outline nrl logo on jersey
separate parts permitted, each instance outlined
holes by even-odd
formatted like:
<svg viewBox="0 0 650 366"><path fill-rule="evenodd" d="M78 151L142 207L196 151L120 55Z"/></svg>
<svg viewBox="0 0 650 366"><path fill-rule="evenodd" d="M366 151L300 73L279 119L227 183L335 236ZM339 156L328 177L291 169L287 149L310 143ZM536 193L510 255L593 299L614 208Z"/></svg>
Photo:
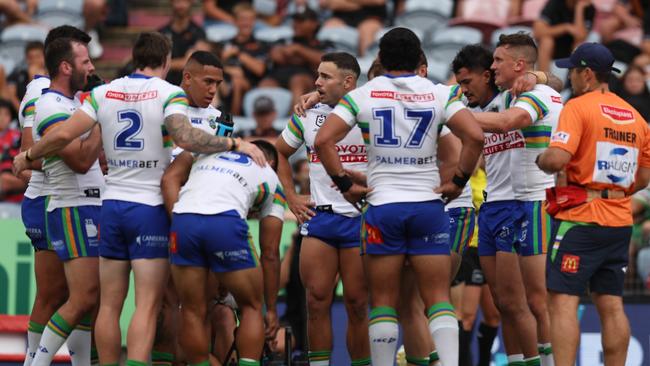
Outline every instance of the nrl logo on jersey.
<svg viewBox="0 0 650 366"><path fill-rule="evenodd" d="M325 121L326 117L325 115L318 115L316 118L315 123L317 127L321 127Z"/></svg>
<svg viewBox="0 0 650 366"><path fill-rule="evenodd" d="M217 128L216 119L216 117L214 116L210 116L208 119L208 123L210 127L210 128L215 129Z"/></svg>

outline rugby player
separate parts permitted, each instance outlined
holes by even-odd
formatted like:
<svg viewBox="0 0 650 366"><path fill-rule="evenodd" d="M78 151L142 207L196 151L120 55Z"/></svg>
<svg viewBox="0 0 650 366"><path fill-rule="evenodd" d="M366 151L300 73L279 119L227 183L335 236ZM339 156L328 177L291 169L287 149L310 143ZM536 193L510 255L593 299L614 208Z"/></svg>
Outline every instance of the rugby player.
<svg viewBox="0 0 650 366"><path fill-rule="evenodd" d="M454 310L448 299L451 266L449 255L449 224L442 199L454 199L460 194L476 164L483 142L482 135L472 116L446 86L436 85L414 73L419 63L421 51L419 39L413 32L405 28L395 28L384 35L380 41L379 59L387 74L376 78L343 97L316 136L315 148L329 175L347 200L355 205L367 192L369 205L364 213L362 226L363 250L366 255L366 271L372 295L369 328L372 364L378 366L394 364L398 333L396 307L398 302L402 267L407 257L414 270L421 295L428 311L430 332L439 352L441 363L454 366L458 359L458 326ZM341 165L335 146L357 123L360 127L368 149L368 188L353 182ZM436 145L438 126L443 120L463 142L463 149L457 171L451 182L438 186L440 182L436 158Z"/></svg>
<svg viewBox="0 0 650 366"><path fill-rule="evenodd" d="M492 67L496 83L502 90L504 112L488 112L475 114L484 131L509 135L510 162L499 160L497 164L509 164L510 169L497 177L517 176L510 181L513 196L503 196L508 200L498 204L491 204L485 212L485 232L479 227L479 234L493 234L485 239L493 244L479 249L482 255L481 264L488 278L494 278L495 300L504 320L504 325L513 327L526 364L537 364L541 353L545 365L552 365L550 338L550 326L546 301L545 272L546 248L550 232L550 217L544 209L545 189L553 185L553 177L542 172L534 163L535 157L548 146L552 129L556 125L562 106L562 99L558 92L546 85L536 85L534 89L514 97L508 90L519 76L532 72L537 58L537 49L532 37L522 33L501 35L494 54ZM489 191L491 176L488 172L488 191L486 203L490 203L494 197ZM500 139L502 135L493 135L488 138ZM502 226L498 220L505 220Z"/></svg>
<svg viewBox="0 0 650 366"><path fill-rule="evenodd" d="M25 169L29 160L37 159L59 150L74 138L93 128L98 121L103 125L102 137L109 168L102 212L100 257L101 304L98 317L96 339L102 364L113 364L119 361L121 350L119 319L128 288L130 269L134 270L136 307L127 335L128 365L138 365L149 361L156 325L156 320L169 271L168 256L169 221L164 209L159 180L170 161L172 141L182 148L192 152L211 153L234 149L247 154L258 164L264 164L264 155L256 146L244 141L216 136L192 127L187 115L187 99L183 91L163 80L169 69L171 47L168 39L157 33L141 33L136 41L132 52L136 73L95 89L80 109L60 128L53 129L44 139L14 159L14 169L17 174Z"/></svg>
<svg viewBox="0 0 650 366"><path fill-rule="evenodd" d="M43 333L32 365L49 365L56 353L77 326L85 333L73 353L77 362L90 363L90 337L91 321L96 310L99 290L98 261L98 226L101 207L101 194L104 188L104 179L97 160L101 146L100 127L95 127L87 134L46 159L42 163L44 178L43 185L49 196L46 205L46 238L62 262L69 294L67 301L52 315ZM86 43L70 38L61 37L50 41L45 53L46 64L51 80L49 88L43 90L35 105L32 137L36 141L46 136L58 125L69 124L68 118L78 107L80 103L74 95L86 85L88 76L94 72L94 67L89 57Z"/></svg>
<svg viewBox="0 0 650 366"><path fill-rule="evenodd" d="M332 110L343 96L355 88L360 71L357 60L351 55L343 52L323 54L318 70L319 76L315 83L320 103L306 110L303 118L294 114L276 144L279 154L279 177L285 189L289 207L302 225L301 232L303 238L300 256L300 274L307 293L309 358L310 365L329 366L333 344L330 314L334 291L339 273L343 284L343 297L348 316L347 347L354 366L369 365L368 323L367 314L367 289L359 249L360 241L361 219L359 210L343 198L332 186L314 148L314 141L317 133ZM337 145L338 155L345 169L365 173L367 165L366 149L360 128L354 128ZM296 193L288 160L303 145L307 147L311 198Z"/></svg>
<svg viewBox="0 0 650 366"><path fill-rule="evenodd" d="M220 282L233 294L241 314L241 322L237 332L236 341L240 366L258 366L265 338L264 323L262 314L263 296L266 309L267 339L273 339L278 328L276 301L279 284L279 248L285 204L284 194L274 170L277 166L277 152L272 145L264 141L254 141L265 153L270 166L260 167L246 154L230 152L200 156L195 162L191 154L184 152L176 158L163 177L163 190L167 199L178 195L178 202L174 203L170 247L173 279L181 303L182 325L179 339L188 364L209 366L209 337L205 326L208 300L206 296L209 272L215 272ZM252 242L245 219L251 209L260 211L260 230L259 234L262 268L258 267L260 259ZM179 195L177 188L187 179ZM228 187L228 189L215 189L215 187Z"/></svg>
<svg viewBox="0 0 650 366"><path fill-rule="evenodd" d="M68 291L62 264L54 251L48 244L46 236L45 217L45 205L47 194L44 185L44 178L39 162L33 162L28 185L21 207L21 215L27 234L34 248L34 266L36 285L36 293L29 321L27 336L27 356L24 362L24 366L29 366L33 360L43 332L47 323L56 310L64 303L68 295ZM20 104L19 111L19 122L22 130L21 151L29 149L33 144L32 131L34 119L35 104L44 89L50 88L50 78L45 75L35 75L33 80L27 85L25 94ZM64 25L50 30L44 42L45 48L55 39L64 37L73 39L86 44L90 41L90 37L84 32L72 26ZM75 330L68 338L68 348L74 350L73 359L85 354L76 343L79 334L86 336L88 332ZM80 340L84 344L88 343L84 340ZM94 349L92 353L96 356Z"/></svg>

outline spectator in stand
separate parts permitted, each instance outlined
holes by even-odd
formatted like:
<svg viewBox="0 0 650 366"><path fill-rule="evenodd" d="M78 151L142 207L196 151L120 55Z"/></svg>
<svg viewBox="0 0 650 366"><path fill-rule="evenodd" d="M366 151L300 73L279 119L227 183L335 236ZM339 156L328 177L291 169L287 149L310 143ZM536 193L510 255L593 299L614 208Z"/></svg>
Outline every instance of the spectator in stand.
<svg viewBox="0 0 650 366"><path fill-rule="evenodd" d="M551 60L568 57L574 48L585 41L591 29L593 20L595 15L595 9L590 0L549 0L543 9L539 20L536 20L533 25L534 36L538 45L538 67L540 71L549 71Z"/></svg>
<svg viewBox="0 0 650 366"><path fill-rule="evenodd" d="M636 65L631 65L626 71L621 78L621 80L612 84L613 91L630 104L639 112L646 121L650 121L650 93L646 84L646 72L640 67Z"/></svg>
<svg viewBox="0 0 650 366"><path fill-rule="evenodd" d="M357 28L359 32L359 56L364 56L366 50L374 41L375 35L383 26L387 16L386 5L386 0L321 0L321 8L332 10L332 17L324 23L324 27L339 27L345 25Z"/></svg>
<svg viewBox="0 0 650 366"><path fill-rule="evenodd" d="M27 84L36 76L41 75L45 75L47 72L45 67L44 46L42 42L38 41L28 42L25 48L25 63L17 66L7 78L8 86L13 94L12 103L15 105L19 104L25 93Z"/></svg>
<svg viewBox="0 0 650 366"><path fill-rule="evenodd" d="M256 123L256 127L252 129L244 130L237 133L235 137L240 137L246 140L264 139L274 144L276 139L280 134L281 132L273 127L273 123L277 117L277 112L273 100L266 96L260 96L254 101L253 108L253 117Z"/></svg>
<svg viewBox="0 0 650 366"><path fill-rule="evenodd" d="M0 0L0 14L4 14L4 20L0 22L0 26L5 26L17 23L26 23L30 22L37 6L38 0L26 0L25 10L20 4L18 0Z"/></svg>
<svg viewBox="0 0 650 366"><path fill-rule="evenodd" d="M13 158L20 153L20 138L21 134L15 123L17 116L16 110L11 102L4 99L0 99L0 201L7 202L21 202L25 190L27 186L27 181L13 175L12 170L12 166Z"/></svg>
<svg viewBox="0 0 650 366"><path fill-rule="evenodd" d="M257 85L259 81L264 75L266 71L266 58L270 47L267 43L256 40L253 35L253 31L256 19L256 13L254 9L250 4L242 3L235 6L233 10L235 17L235 24L238 29L238 33L234 39L225 44L221 54L221 58L224 63L224 72L230 80L231 87L230 94L224 97L229 102L231 114L240 115L244 93Z"/></svg>
<svg viewBox="0 0 650 366"><path fill-rule="evenodd" d="M650 5L650 1L646 0L618 0L614 5L610 16L602 21L599 26L599 31L602 43L606 44L614 40L614 34L619 30L630 28L636 28L641 27L644 17L647 17L645 10Z"/></svg>
<svg viewBox="0 0 650 366"><path fill-rule="evenodd" d="M320 24L317 13L313 9L306 8L292 15L294 36L290 43L276 45L271 48L269 56L273 64L273 68L265 79L260 82L260 86L279 86L289 89L293 96L293 104L298 102L300 96L313 89L315 81L315 71L318 67L323 54L333 49L333 44L329 42L321 42L316 37Z"/></svg>
<svg viewBox="0 0 650 366"><path fill-rule="evenodd" d="M196 24L192 19L192 10L193 0L171 0L172 12L172 18L169 24L159 30L159 32L168 37L172 43L172 60L170 70L167 76L166 80L175 85L179 85L182 78L182 71L189 57L195 50L194 46L199 41L205 40L206 36L205 32L202 27Z"/></svg>
<svg viewBox="0 0 650 366"><path fill-rule="evenodd" d="M231 0L203 0L203 10L205 18L204 23L205 26L222 23L235 24L234 13L234 8L236 5L245 3L250 5L251 1Z"/></svg>

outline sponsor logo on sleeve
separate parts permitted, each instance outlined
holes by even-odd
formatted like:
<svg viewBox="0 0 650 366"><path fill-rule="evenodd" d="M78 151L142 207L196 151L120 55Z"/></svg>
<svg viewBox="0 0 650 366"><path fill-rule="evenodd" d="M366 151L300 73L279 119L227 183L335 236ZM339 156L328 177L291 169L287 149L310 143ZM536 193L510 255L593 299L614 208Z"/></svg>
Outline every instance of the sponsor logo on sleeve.
<svg viewBox="0 0 650 366"><path fill-rule="evenodd" d="M557 96L551 96L551 101L554 103L562 104L562 100L561 97Z"/></svg>
<svg viewBox="0 0 650 366"><path fill-rule="evenodd" d="M552 135L551 142L555 142L560 143L567 144L570 138L570 134L568 132L562 131L557 131Z"/></svg>
<svg viewBox="0 0 650 366"><path fill-rule="evenodd" d="M616 124L627 124L634 123L635 121L634 113L631 110L604 104L600 104L601 114Z"/></svg>

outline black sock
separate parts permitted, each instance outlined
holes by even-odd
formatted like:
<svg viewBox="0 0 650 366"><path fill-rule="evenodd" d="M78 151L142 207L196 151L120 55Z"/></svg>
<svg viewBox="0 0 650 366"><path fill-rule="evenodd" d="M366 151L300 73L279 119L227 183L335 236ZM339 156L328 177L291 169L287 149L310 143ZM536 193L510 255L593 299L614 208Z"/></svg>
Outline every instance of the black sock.
<svg viewBox="0 0 650 366"><path fill-rule="evenodd" d="M459 320L459 366L473 366L471 351L471 339L472 333L471 329L468 331L464 330L461 322Z"/></svg>
<svg viewBox="0 0 650 366"><path fill-rule="evenodd" d="M477 336L479 347L479 361L478 366L489 366L491 361L491 349L499 327L492 327L482 322L479 327Z"/></svg>

